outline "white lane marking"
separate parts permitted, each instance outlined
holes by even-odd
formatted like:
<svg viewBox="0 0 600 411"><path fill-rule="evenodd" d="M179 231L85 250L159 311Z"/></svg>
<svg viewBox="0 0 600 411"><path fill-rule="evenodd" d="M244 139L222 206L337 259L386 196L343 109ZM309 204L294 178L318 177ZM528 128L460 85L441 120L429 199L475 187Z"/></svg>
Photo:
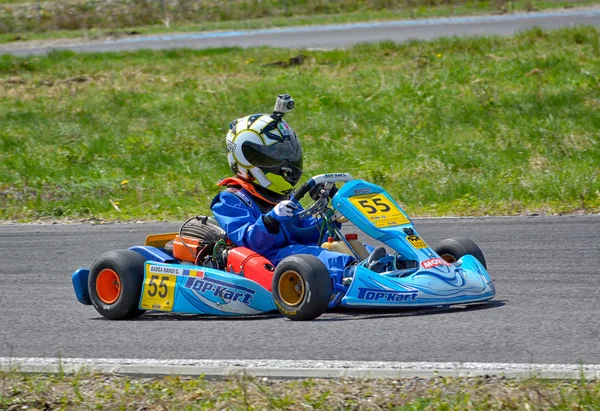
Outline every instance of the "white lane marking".
<svg viewBox="0 0 600 411"><path fill-rule="evenodd" d="M259 377L284 378L403 378L445 376L462 377L484 375L494 375L512 378L527 378L532 377L562 379L600 379L600 365L587 364L533 364L454 362L390 362L356 361L260 360L162 360L140 359L78 358L66 358L0 357L0 371L43 372L55 373L60 372L70 373L82 370L93 372L113 373L135 375L204 375L208 377L219 377L242 373Z"/></svg>

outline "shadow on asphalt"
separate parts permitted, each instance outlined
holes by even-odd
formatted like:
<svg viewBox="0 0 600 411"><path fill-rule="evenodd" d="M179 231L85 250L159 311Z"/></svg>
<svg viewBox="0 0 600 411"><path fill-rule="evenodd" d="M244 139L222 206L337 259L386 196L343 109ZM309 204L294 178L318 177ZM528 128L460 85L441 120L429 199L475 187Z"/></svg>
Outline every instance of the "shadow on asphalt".
<svg viewBox="0 0 600 411"><path fill-rule="evenodd" d="M339 314L333 318L321 317L317 320L324 321L337 321L362 320L378 318L401 317L407 317L431 315L450 314L457 314L495 308L499 308L505 305L505 300L498 300L489 302L428 308L426 307L413 308L383 309L374 308L368 309L360 308L362 309L350 308L338 309L329 311L330 314Z"/></svg>
<svg viewBox="0 0 600 411"><path fill-rule="evenodd" d="M140 317L129 321L135 322L152 321L240 321L267 320L280 318L283 316L278 312L254 315L242 316L244 315L227 316L223 315L221 316L201 314L183 314L156 312L149 313L146 313ZM101 320L112 321L102 317L97 317L92 320Z"/></svg>
<svg viewBox="0 0 600 411"><path fill-rule="evenodd" d="M401 317L448 314L458 314L468 312L504 307L506 300L497 300L490 302L427 308L396 308L398 309L364 308L359 309L353 308L338 308L333 310L329 310L315 321L352 321L378 318ZM131 321L249 321L278 319L283 317L279 312L248 316L224 316L151 312ZM97 317L92 320L102 320L111 321L102 317Z"/></svg>

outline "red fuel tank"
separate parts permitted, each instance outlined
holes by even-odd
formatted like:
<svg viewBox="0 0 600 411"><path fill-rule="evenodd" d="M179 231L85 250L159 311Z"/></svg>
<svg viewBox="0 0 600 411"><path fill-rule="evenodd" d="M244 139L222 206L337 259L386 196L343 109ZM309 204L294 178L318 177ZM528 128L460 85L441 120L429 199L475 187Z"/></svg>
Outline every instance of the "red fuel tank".
<svg viewBox="0 0 600 411"><path fill-rule="evenodd" d="M270 261L260 255L249 249L244 247L238 247L230 250L228 254L226 271L237 274L254 281L270 291L272 290L272 281L274 274L275 268Z"/></svg>

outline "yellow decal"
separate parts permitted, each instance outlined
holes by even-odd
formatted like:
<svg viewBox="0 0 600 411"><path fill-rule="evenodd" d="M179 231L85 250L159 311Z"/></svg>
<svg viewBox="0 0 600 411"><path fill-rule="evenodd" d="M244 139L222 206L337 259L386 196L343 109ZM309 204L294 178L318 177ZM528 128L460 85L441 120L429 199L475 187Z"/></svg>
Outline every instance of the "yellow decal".
<svg viewBox="0 0 600 411"><path fill-rule="evenodd" d="M141 308L147 310L167 311L169 312L173 310L175 288L177 276L168 274L160 273L161 266L154 266L147 263L141 304Z"/></svg>
<svg viewBox="0 0 600 411"><path fill-rule="evenodd" d="M189 272L189 276L192 277L204 278L204 271L190 270Z"/></svg>
<svg viewBox="0 0 600 411"><path fill-rule="evenodd" d="M395 204L384 195L379 193L354 196L349 199L352 204L378 228L409 224L410 222L406 216L398 208Z"/></svg>
<svg viewBox="0 0 600 411"><path fill-rule="evenodd" d="M415 248L419 249L428 247L424 240L418 236L414 235L411 235L406 237L406 238Z"/></svg>
<svg viewBox="0 0 600 411"><path fill-rule="evenodd" d="M298 310L296 310L290 311L286 309L275 300L276 301L274 301L280 312L285 315L289 315L292 316L297 314L298 312Z"/></svg>
<svg viewBox="0 0 600 411"><path fill-rule="evenodd" d="M168 242L175 239L177 233L169 233L165 234L150 235L146 237L146 240L144 245L149 246L160 248L164 247Z"/></svg>

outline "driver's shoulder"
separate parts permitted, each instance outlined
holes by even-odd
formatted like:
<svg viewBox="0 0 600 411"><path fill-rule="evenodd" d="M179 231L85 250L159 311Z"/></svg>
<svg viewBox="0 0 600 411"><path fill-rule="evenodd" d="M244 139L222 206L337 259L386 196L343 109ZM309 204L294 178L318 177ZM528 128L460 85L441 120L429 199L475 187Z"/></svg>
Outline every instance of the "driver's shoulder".
<svg viewBox="0 0 600 411"><path fill-rule="evenodd" d="M228 197L232 198L236 198L242 202L249 207L253 206L255 202L252 197L251 194L242 188L233 186L234 187L227 187L221 194L221 196L226 198Z"/></svg>
<svg viewBox="0 0 600 411"><path fill-rule="evenodd" d="M213 199L210 207L212 208L220 204L223 205L238 206L243 205L250 208L254 208L255 203L251 195L243 190L233 187L229 187L217 194Z"/></svg>

